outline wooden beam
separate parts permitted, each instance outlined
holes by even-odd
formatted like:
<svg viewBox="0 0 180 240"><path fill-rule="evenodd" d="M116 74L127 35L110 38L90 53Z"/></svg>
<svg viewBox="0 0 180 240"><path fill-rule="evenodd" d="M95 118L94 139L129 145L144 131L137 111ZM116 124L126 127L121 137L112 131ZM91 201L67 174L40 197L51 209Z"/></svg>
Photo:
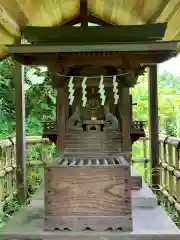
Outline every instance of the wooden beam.
<svg viewBox="0 0 180 240"><path fill-rule="evenodd" d="M150 155L151 168L153 171L152 177L152 181L153 187L158 187L160 183L160 179L159 170L155 171L157 168L159 164L159 139L158 135L159 131L158 120L158 97L157 78L157 65L153 65L149 67L149 87L148 91L149 107L149 127Z"/></svg>
<svg viewBox="0 0 180 240"><path fill-rule="evenodd" d="M26 137L25 132L25 106L24 85L24 66L15 61L14 74L13 73L14 79L14 84L16 92L15 96L16 102L16 174L17 194L18 198L20 202L20 203L24 203L27 197L27 184L26 153L26 145L25 141Z"/></svg>
<svg viewBox="0 0 180 240"><path fill-rule="evenodd" d="M80 23L80 16L79 15L77 16L72 19L68 21L63 23L64 24L56 25L55 27L71 26L75 25L79 23Z"/></svg>
<svg viewBox="0 0 180 240"><path fill-rule="evenodd" d="M98 16L95 16L91 13L89 13L88 18L88 22L89 22L103 26L116 26L116 24L113 24L109 22L97 17Z"/></svg>
<svg viewBox="0 0 180 240"><path fill-rule="evenodd" d="M122 137L122 151L125 152L131 152L132 150L131 137L130 133L131 127L131 108L130 103L131 105L130 99L129 88L120 88L119 101L118 105L119 109L120 122L121 126L120 126Z"/></svg>
<svg viewBox="0 0 180 240"><path fill-rule="evenodd" d="M37 65L42 66L48 66L51 72L59 72L59 69L62 65L70 67L89 65L110 66L120 69L126 67L127 69L127 64L125 65L126 62L128 62L129 69L133 69L139 68L139 65L147 66L151 64L156 64L161 63L175 56L174 52L170 51L149 51L144 52L115 52L105 52L107 53L101 52L100 55L97 51L90 54L86 53L78 53L78 57L76 53L67 53L62 55L60 54L48 53L42 54L44 53L32 53L22 54L24 53L13 54L15 60L24 65L28 65L35 66Z"/></svg>
<svg viewBox="0 0 180 240"><path fill-rule="evenodd" d="M64 139L65 135L66 121L65 104L65 100L64 102L66 96L64 88L64 84L62 83L61 87L57 88L56 108L56 120L57 134L56 149L56 153L58 157L63 156L64 154Z"/></svg>
<svg viewBox="0 0 180 240"><path fill-rule="evenodd" d="M30 45L27 44L23 45L8 45L8 50L9 54L14 54L19 53L23 54L34 53L57 53L63 53L96 52L135 52L135 53L139 52L143 52L148 51L146 52L159 51L166 51L166 52L170 51L176 53L177 47L177 41L162 41L158 42L138 43L124 43L98 44L94 44L90 43L81 45L73 44L50 45L46 44Z"/></svg>
<svg viewBox="0 0 180 240"><path fill-rule="evenodd" d="M80 17L81 27L86 28L88 27L88 5L87 0L80 0Z"/></svg>
<svg viewBox="0 0 180 240"><path fill-rule="evenodd" d="M117 54L114 54L114 55L110 53L109 55L108 52L104 58L103 54L94 54L92 53L91 55L81 54L73 54L66 57L64 57L64 65L68 66L69 67L79 66L90 65L96 65L104 67L105 66L119 66L123 63L122 58L123 57ZM62 56L61 62L63 62L63 58Z"/></svg>
<svg viewBox="0 0 180 240"><path fill-rule="evenodd" d="M163 62L175 56L174 52L170 51L148 51L144 52L105 52L107 53L101 52L99 55L99 52L92 52L91 54L85 53L78 53L78 57L76 53L67 53L62 55L60 54L48 53L42 54L44 53L32 53L22 54L24 53L13 54L16 61L20 62L21 64L26 65L37 66L35 65L43 66L47 65L51 72L58 72L62 66L67 67L65 66L71 67L89 65L112 66L118 69L124 68L124 67L131 69L139 68L139 65L143 65L156 64ZM128 62L128 68L127 66L127 61Z"/></svg>
<svg viewBox="0 0 180 240"><path fill-rule="evenodd" d="M24 36L28 42L33 43L38 43L38 44L47 42L48 43L54 43L58 44L63 43L81 43L100 42L98 43L107 42L143 42L147 41L148 42L152 41L161 40L164 36L167 24L163 23L156 24L136 25L130 25L124 26L126 25L110 26L96 26L85 29L82 27L74 27L70 26L58 27L35 27L31 26L25 28L23 32ZM88 17L83 16L85 20L83 20L84 27L88 22Z"/></svg>

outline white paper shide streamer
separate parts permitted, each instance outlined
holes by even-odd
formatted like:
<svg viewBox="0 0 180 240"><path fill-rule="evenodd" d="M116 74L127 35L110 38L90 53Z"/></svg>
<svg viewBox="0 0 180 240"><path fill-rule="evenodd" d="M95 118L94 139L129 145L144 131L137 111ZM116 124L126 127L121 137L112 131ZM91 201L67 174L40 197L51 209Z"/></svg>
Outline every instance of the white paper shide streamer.
<svg viewBox="0 0 180 240"><path fill-rule="evenodd" d="M101 76L99 86L99 91L98 91L100 95L101 103L102 107L105 103L106 97L105 92L103 80L103 76Z"/></svg>
<svg viewBox="0 0 180 240"><path fill-rule="evenodd" d="M114 104L117 105L119 99L118 90L118 82L116 80L116 76L113 76L113 86L114 100Z"/></svg>
<svg viewBox="0 0 180 240"><path fill-rule="evenodd" d="M87 77L84 77L82 81L82 106L85 107L87 103L87 93L86 88L87 86L86 85Z"/></svg>
<svg viewBox="0 0 180 240"><path fill-rule="evenodd" d="M73 76L71 77L70 78L68 85L69 99L69 105L72 105L75 97L74 96L74 91L75 93L73 81L74 77Z"/></svg>

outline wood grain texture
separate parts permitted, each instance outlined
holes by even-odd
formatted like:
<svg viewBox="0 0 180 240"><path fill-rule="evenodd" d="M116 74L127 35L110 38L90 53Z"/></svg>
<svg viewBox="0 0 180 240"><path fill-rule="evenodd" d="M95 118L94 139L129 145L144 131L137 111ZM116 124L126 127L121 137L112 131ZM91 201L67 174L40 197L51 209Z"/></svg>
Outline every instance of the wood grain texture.
<svg viewBox="0 0 180 240"><path fill-rule="evenodd" d="M23 0L13 1L1 0L0 6L1 8L1 17L0 21L1 25L0 30L1 35L0 42L0 57L7 55L7 48L4 46L8 44L13 44L15 38L19 33L19 29L22 29L25 25L34 26L62 26L70 20L78 19L74 23L79 23L80 2L79 0L57 1L48 0L28 1ZM165 37L166 40L175 39L179 39L180 33L180 29L179 25L180 17L179 11L180 1L176 0L149 1L143 0L133 1L103 0L88 0L88 11L94 16L96 16L100 19L99 24L102 24L104 20L110 24L121 24L125 25L134 24L144 24L150 22L168 22L168 25ZM88 21L93 22L91 18Z"/></svg>
<svg viewBox="0 0 180 240"><path fill-rule="evenodd" d="M150 156L151 168L154 169L158 168L159 164L159 144L158 146L159 140L159 135L158 137L159 130L159 126L158 107L158 92L157 73L157 65L153 65L149 67L149 73L148 90L148 94L149 114L148 112L149 120L149 134ZM158 171L156 172L155 170L155 172L152 176L152 183L154 187L159 187L160 181L160 176Z"/></svg>
<svg viewBox="0 0 180 240"><path fill-rule="evenodd" d="M26 139L25 126L25 105L24 84L24 66L22 66L17 62L15 60L15 65L13 74L15 86L16 94L15 93L16 107L16 167L17 165L16 178L17 190L18 190L17 194L19 202L23 204L26 200L27 196L27 176L26 171L27 173L26 164L26 144L25 137Z"/></svg>
<svg viewBox="0 0 180 240"><path fill-rule="evenodd" d="M123 217L131 218L132 211L131 208L131 188L130 169L129 165L118 164L104 165L76 165L65 165L49 166L45 167L45 219L46 217L45 226L46 229L51 229L52 225L50 219L54 219L55 223L57 219L60 229L62 224L59 219L62 217L69 217L70 221L75 222L70 218L76 219L76 223L80 229L85 227L79 219L80 216L88 221L89 216L95 217L95 221L100 221L101 216L107 217L106 222L109 217ZM107 223L103 226L104 230L108 228ZM127 228L131 229L131 223Z"/></svg>
<svg viewBox="0 0 180 240"><path fill-rule="evenodd" d="M129 185L128 173L129 169L115 166L116 167L91 167L93 166L81 167L76 166L70 167L71 166L63 168L64 167L57 167L46 169L45 177L45 197L46 213L51 214L56 216L71 215L91 215L114 216L125 215L130 213L129 205L131 204Z"/></svg>

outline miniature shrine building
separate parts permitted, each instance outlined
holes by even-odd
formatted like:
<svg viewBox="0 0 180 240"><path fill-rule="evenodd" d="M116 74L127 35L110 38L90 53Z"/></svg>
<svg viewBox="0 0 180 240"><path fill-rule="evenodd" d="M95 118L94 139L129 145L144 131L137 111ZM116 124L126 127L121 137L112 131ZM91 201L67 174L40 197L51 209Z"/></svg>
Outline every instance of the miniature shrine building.
<svg viewBox="0 0 180 240"><path fill-rule="evenodd" d="M43 136L48 138L56 144L56 157L53 163L48 163L44 167L44 185L32 200L32 206L26 207L19 214L17 219L11 221L0 235L12 239L41 239L51 238L112 239L136 239L140 240L153 238L154 239L179 239L179 231L171 221L165 217L163 210L158 206L156 197L138 174L133 175L133 170L131 166L132 154L132 144L144 133L143 124L140 119L132 120L132 98L128 90L135 85L139 76L145 73L147 67L149 71L149 124L151 163L151 167L156 169L159 157L158 140L158 109L157 86L157 64L164 62L177 54L177 41L162 41L167 27L166 23L123 26L100 26L88 27L86 23L79 27L68 26L56 27L38 27L26 26L22 32L22 37L27 40L29 44L16 44L8 46L9 54L16 60L15 74L14 72L16 91L16 137L17 181L22 186L17 193L21 202L25 201L27 194L26 163L25 158L25 114L22 65L40 65L47 66L52 75L52 86L57 89L56 118L54 122L45 124ZM153 176L152 181L153 187L158 185L159 177L158 173ZM159 218L161 223L158 229L155 223L154 218ZM70 233L66 233L67 228Z"/></svg>

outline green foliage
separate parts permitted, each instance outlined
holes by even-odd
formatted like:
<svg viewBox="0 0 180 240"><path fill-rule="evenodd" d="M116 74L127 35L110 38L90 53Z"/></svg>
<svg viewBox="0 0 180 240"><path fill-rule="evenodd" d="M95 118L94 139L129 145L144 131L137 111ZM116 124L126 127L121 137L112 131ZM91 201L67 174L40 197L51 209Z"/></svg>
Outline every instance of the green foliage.
<svg viewBox="0 0 180 240"><path fill-rule="evenodd" d="M27 66L29 67L25 67L25 82L24 87L25 91L26 111L26 125L27 135L37 135L42 134L42 122L50 120L55 119L55 110L56 94L55 90L51 86L51 74L47 72L45 68L34 68ZM15 84L13 81L13 64L10 58L0 62L0 138L4 138L11 134L15 132L15 87L14 89Z"/></svg>
<svg viewBox="0 0 180 240"><path fill-rule="evenodd" d="M158 76L158 93L159 115L159 126L160 132L168 135L175 136L180 136L180 77L176 77L169 73L165 72ZM148 123L148 82L147 75L140 77L138 83L131 91L133 98L133 102L138 103L133 109L133 118L136 120L143 120ZM148 124L146 124L146 127L148 131Z"/></svg>

